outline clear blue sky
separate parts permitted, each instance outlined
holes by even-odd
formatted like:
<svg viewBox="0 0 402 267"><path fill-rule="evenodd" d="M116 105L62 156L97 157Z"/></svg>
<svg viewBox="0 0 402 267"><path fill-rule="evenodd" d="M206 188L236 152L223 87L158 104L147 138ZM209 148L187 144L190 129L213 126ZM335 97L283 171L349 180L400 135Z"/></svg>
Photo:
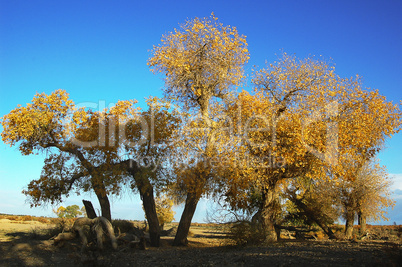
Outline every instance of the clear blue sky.
<svg viewBox="0 0 402 267"><path fill-rule="evenodd" d="M250 74L254 65L264 66L265 62L273 61L283 51L301 57L316 55L334 61L338 75L350 77L358 74L363 76L365 86L377 89L391 101L398 103L402 98L402 33L402 1L205 1L8 1L0 0L0 116L5 115L18 105L29 103L36 92L51 92L59 88L65 89L76 103L105 101L107 105L121 99L138 99L142 105L144 97L152 95L160 96L163 83L159 77L152 74L146 64L153 45L159 44L161 36L177 27L188 19L209 16L213 11L223 24L237 27L239 32L247 36L251 59L245 70ZM43 156L22 157L17 150L0 143L0 213L53 215L50 208L30 209L21 191L31 180L39 177L43 161ZM387 149L379 155L382 162L395 177L395 183L397 206L390 213L390 222L402 223L402 133L387 141ZM116 218L143 219L143 213L137 197L124 196L120 199L113 199L112 216ZM195 221L203 222L206 203L202 202L197 211ZM65 205L80 204L81 196L68 199ZM175 219L180 219L180 209Z"/></svg>

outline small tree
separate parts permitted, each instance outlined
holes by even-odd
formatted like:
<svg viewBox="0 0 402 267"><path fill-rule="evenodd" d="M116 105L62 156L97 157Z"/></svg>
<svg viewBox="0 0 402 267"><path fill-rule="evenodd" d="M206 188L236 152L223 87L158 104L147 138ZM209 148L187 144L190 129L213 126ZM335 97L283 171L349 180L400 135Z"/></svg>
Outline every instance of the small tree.
<svg viewBox="0 0 402 267"><path fill-rule="evenodd" d="M54 210L54 213L60 218L75 218L83 214L82 211L82 207L80 211L80 207L77 205L72 205L65 207L61 206L56 210Z"/></svg>
<svg viewBox="0 0 402 267"><path fill-rule="evenodd" d="M169 223L173 221L175 213L172 209L173 205L173 201L165 196L161 196L163 197L157 197L156 200L156 209L159 221L161 231L162 229L163 231L164 225L165 223Z"/></svg>
<svg viewBox="0 0 402 267"><path fill-rule="evenodd" d="M366 233L366 220L368 219L374 221L381 219L386 220L384 208L393 207L395 202L390 197L390 187L392 183L386 170L385 167L380 166L375 158L374 158L363 165L356 170L356 174L353 179L340 181L338 195L345 220L346 220L345 233L345 237L349 239L352 238L354 222L357 214L361 234Z"/></svg>

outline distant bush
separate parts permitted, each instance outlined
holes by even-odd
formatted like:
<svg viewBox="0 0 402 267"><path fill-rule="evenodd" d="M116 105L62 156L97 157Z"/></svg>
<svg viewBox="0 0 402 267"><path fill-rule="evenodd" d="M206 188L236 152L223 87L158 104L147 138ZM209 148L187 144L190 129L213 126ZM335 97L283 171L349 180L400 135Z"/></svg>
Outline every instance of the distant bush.
<svg viewBox="0 0 402 267"><path fill-rule="evenodd" d="M18 221L19 220L19 216L9 215L5 217L5 219Z"/></svg>
<svg viewBox="0 0 402 267"><path fill-rule="evenodd" d="M50 222L50 220L46 218L42 217L39 217L35 218L35 220L42 223L46 223L46 224Z"/></svg>
<svg viewBox="0 0 402 267"><path fill-rule="evenodd" d="M21 221L19 222L28 221L37 221L43 223L53 223L52 219L55 219L53 218L39 217L28 215L12 215L0 214L0 219L7 219L13 221Z"/></svg>
<svg viewBox="0 0 402 267"><path fill-rule="evenodd" d="M27 215L23 216L20 217L21 221L33 221L33 216Z"/></svg>

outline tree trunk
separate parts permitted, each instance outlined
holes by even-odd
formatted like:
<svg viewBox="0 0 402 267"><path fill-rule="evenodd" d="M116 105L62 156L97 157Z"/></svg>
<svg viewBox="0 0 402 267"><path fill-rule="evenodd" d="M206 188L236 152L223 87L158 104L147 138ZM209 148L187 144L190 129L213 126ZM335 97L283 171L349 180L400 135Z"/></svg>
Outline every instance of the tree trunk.
<svg viewBox="0 0 402 267"><path fill-rule="evenodd" d="M93 219L97 217L95 210L91 202L86 200L82 200L83 203L85 208L86 212L88 218Z"/></svg>
<svg viewBox="0 0 402 267"><path fill-rule="evenodd" d="M105 192L101 192L95 191L97 197L100 204L101 210L101 216L107 219L111 222L112 222L110 206L110 203L107 195Z"/></svg>
<svg viewBox="0 0 402 267"><path fill-rule="evenodd" d="M366 226L366 216L363 211L360 210L358 213L358 223L360 227L360 231L359 229L360 235L362 235L366 234L367 229Z"/></svg>
<svg viewBox="0 0 402 267"><path fill-rule="evenodd" d="M347 239L351 239L353 234L354 217L354 212L352 211L347 211L346 217L345 232L345 238Z"/></svg>
<svg viewBox="0 0 402 267"><path fill-rule="evenodd" d="M313 220L324 232L328 237L330 239L336 239L336 237L334 233L331 228L324 223L322 223L319 219L317 220L318 219L313 219Z"/></svg>
<svg viewBox="0 0 402 267"><path fill-rule="evenodd" d="M156 208L153 189L153 186L148 178L145 176L136 175L142 171L136 162L131 160L127 166L127 169L135 181L137 188L140 193L141 198L143 202L143 205L147 221L148 222L151 246L156 247L160 247L160 230L158 217L156 212Z"/></svg>
<svg viewBox="0 0 402 267"><path fill-rule="evenodd" d="M143 183L137 183L137 187L140 193L149 227L149 231L151 243L151 246L155 247L159 247L160 243L160 232L159 221L157 216L155 203L152 184L150 184L147 178L147 184L145 187Z"/></svg>
<svg viewBox="0 0 402 267"><path fill-rule="evenodd" d="M101 209L101 216L107 219L111 222L112 222L110 206L110 203L106 192L106 188L103 182L103 177L94 174L92 175L91 184L93 189L98 199Z"/></svg>
<svg viewBox="0 0 402 267"><path fill-rule="evenodd" d="M187 238L191 224L192 219L196 209L200 196L197 196L197 194L192 192L188 192L187 195L185 205L180 221L174 241L173 245L178 246L184 246L188 244L188 242Z"/></svg>
<svg viewBox="0 0 402 267"><path fill-rule="evenodd" d="M268 182L266 187L262 189L262 201L260 209L261 223L262 228L265 233L265 242L273 242L278 240L278 236L275 228L277 209L278 201L277 182L276 180L272 180Z"/></svg>

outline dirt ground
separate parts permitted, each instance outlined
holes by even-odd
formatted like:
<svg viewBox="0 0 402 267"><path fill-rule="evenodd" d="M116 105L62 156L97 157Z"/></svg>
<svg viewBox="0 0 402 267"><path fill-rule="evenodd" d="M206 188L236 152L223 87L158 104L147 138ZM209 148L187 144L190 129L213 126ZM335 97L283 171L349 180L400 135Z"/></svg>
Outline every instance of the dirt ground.
<svg viewBox="0 0 402 267"><path fill-rule="evenodd" d="M95 247L91 247L84 253L80 254L80 244L78 240L66 242L63 247L55 246L53 240L46 239L40 232L55 226L50 224L41 223L34 221L12 221L0 218L0 266L142 266L296 266L399 266L402 261L401 243L392 241L347 241L285 240L269 245L240 247L228 245L226 237L220 230L216 230L210 227L196 226L191 228L192 235L189 239L189 247L172 247L173 237L166 236L161 238L161 247L157 248L149 247L143 250L120 243L117 251L113 251L109 245L102 251L98 251Z"/></svg>

